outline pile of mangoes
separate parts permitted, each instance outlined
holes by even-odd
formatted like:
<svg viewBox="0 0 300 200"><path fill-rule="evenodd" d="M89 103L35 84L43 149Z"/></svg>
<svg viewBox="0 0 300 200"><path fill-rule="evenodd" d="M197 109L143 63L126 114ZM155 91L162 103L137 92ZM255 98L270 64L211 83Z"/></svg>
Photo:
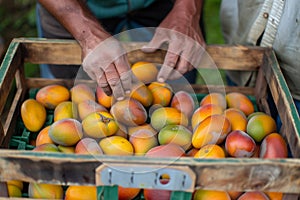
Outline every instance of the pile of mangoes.
<svg viewBox="0 0 300 200"><path fill-rule="evenodd" d="M84 154L129 156L168 157L190 156L196 158L254 157L267 158L284 158L288 156L287 144L283 138L277 131L275 120L265 113L254 109L254 105L246 95L238 92L233 92L225 94L217 93L210 93L197 102L194 95L182 90L173 93L173 88L167 83L156 82L157 69L152 63L139 62L132 66L132 71L140 82L132 88L132 92L123 100L117 101L111 96L107 96L99 86L94 88L86 83L79 83L70 88L54 84L40 88L36 95L35 99L26 99L21 106L21 117L26 128L30 131L38 133L33 151L47 151L69 153ZM29 196L33 198L42 198L48 191L52 196L57 191L59 197L62 197L61 189L55 189L51 186L34 183L29 183ZM141 190L125 189L120 187L119 196L129 199L134 198ZM54 121L51 125L45 126L47 108L54 111ZM82 194L83 187L69 187L73 192L65 193L66 197L77 192ZM146 198L158 192L144 189L143 192ZM165 195L169 197L170 191ZM53 189L43 189L49 187Z"/></svg>

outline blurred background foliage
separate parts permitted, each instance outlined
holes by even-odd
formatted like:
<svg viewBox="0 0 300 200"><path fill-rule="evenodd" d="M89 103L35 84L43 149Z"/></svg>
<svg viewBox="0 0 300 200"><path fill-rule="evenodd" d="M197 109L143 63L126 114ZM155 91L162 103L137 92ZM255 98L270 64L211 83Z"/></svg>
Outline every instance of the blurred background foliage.
<svg viewBox="0 0 300 200"><path fill-rule="evenodd" d="M1 51L1 43L0 45L0 63L2 59L9 44L13 38L22 37L37 37L36 24L36 12L35 8L36 2L35 0L0 0L0 43L2 42L2 53ZM206 40L207 44L224 44L222 37L220 26L219 13L219 8L221 0L205 0L204 7L204 23L206 35ZM34 67L33 69L27 69L28 74L37 74L38 68ZM201 74L203 77L205 74L209 74L212 72L205 70ZM198 81L202 82L201 76Z"/></svg>
<svg viewBox="0 0 300 200"><path fill-rule="evenodd" d="M36 1L32 0L0 0L0 20L1 18L0 27L0 34L3 39L5 44L10 43L11 39L17 37L35 37L37 33L36 32L36 27L35 22L36 24L35 13L35 5Z"/></svg>

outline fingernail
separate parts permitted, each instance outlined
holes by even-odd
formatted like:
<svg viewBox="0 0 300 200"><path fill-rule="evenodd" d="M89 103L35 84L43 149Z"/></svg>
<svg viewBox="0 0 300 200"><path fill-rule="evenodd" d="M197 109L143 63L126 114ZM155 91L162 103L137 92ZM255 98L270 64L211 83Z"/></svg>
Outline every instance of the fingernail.
<svg viewBox="0 0 300 200"><path fill-rule="evenodd" d="M126 94L130 94L132 92L130 90L126 90L125 92Z"/></svg>
<svg viewBox="0 0 300 200"><path fill-rule="evenodd" d="M164 82L165 80L164 79L160 77L159 79L158 77L158 82Z"/></svg>
<svg viewBox="0 0 300 200"><path fill-rule="evenodd" d="M118 96L117 101L120 101L124 99L124 97L119 97Z"/></svg>

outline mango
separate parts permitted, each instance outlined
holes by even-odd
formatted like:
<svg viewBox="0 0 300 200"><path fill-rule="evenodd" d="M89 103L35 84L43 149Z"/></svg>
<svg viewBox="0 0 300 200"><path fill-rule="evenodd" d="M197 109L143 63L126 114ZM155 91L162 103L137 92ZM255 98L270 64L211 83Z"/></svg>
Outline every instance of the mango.
<svg viewBox="0 0 300 200"><path fill-rule="evenodd" d="M70 98L70 91L65 86L54 84L53 84L43 87L39 90L38 91L36 95L36 100L41 103L45 107L49 109L53 109L60 103L64 101L68 101Z"/></svg>
<svg viewBox="0 0 300 200"><path fill-rule="evenodd" d="M153 133L154 136L155 134L156 136L157 132L150 124L147 123L137 126L128 127L128 133L129 137L136 132L140 130L147 130Z"/></svg>
<svg viewBox="0 0 300 200"><path fill-rule="evenodd" d="M265 136L266 136L271 133L276 132L277 129L275 120L270 116L266 114L258 114L260 115L256 115L250 118L247 124L246 131L256 142L261 142Z"/></svg>
<svg viewBox="0 0 300 200"><path fill-rule="evenodd" d="M7 184L8 193L9 197L22 197L22 190L18 187L15 185L11 184Z"/></svg>
<svg viewBox="0 0 300 200"><path fill-rule="evenodd" d="M173 107L177 109L183 113L189 118L191 117L195 109L196 103L196 99L195 101L191 94L185 91L181 90L175 93L171 101L171 107Z"/></svg>
<svg viewBox="0 0 300 200"><path fill-rule="evenodd" d="M90 114L86 117L83 119L82 124L83 129L86 134L90 137L99 139L108 136L110 136L116 133L118 129L118 125L111 114L108 112L102 111L104 112L95 112Z"/></svg>
<svg viewBox="0 0 300 200"><path fill-rule="evenodd" d="M22 191L24 187L23 181L17 180L11 180L7 181L8 186L9 185L13 185L17 187Z"/></svg>
<svg viewBox="0 0 300 200"><path fill-rule="evenodd" d="M221 114L223 113L223 109L220 105L214 104L206 104L201 106L195 110L192 116L191 123L193 129L195 129L203 120L209 116L216 114Z"/></svg>
<svg viewBox="0 0 300 200"><path fill-rule="evenodd" d="M213 104L221 106L224 111L227 107L226 99L224 95L222 93L214 92L213 92L208 94L200 101L200 106L202 106L208 104Z"/></svg>
<svg viewBox="0 0 300 200"><path fill-rule="evenodd" d="M144 155L147 157L180 157L185 155L185 151L180 145L176 144L169 143L171 144L160 145L152 148Z"/></svg>
<svg viewBox="0 0 300 200"><path fill-rule="evenodd" d="M42 144L40 145L35 147L32 151L37 151L41 152L39 151L54 152L58 152L58 153L60 152L57 146L54 144L48 143L44 143L46 144Z"/></svg>
<svg viewBox="0 0 300 200"><path fill-rule="evenodd" d="M206 118L198 125L194 131L192 139L192 145L196 148L200 148L208 144L221 144L225 139L228 134L231 130L231 125L228 119L224 116L219 114L215 114L210 116Z"/></svg>
<svg viewBox="0 0 300 200"><path fill-rule="evenodd" d="M266 113L259 111L255 111L257 112L254 112L247 116L247 121L249 121L252 117L257 115L266 114Z"/></svg>
<svg viewBox="0 0 300 200"><path fill-rule="evenodd" d="M28 194L30 198L49 199L63 199L64 193L62 186L58 185L48 184L40 183L30 182L28 186Z"/></svg>
<svg viewBox="0 0 300 200"><path fill-rule="evenodd" d="M115 134L113 135L118 136L120 136L126 138L124 139L128 139L128 135L125 127L125 130L124 128L119 126L119 128Z"/></svg>
<svg viewBox="0 0 300 200"><path fill-rule="evenodd" d="M229 92L231 93L227 93L225 99L226 97L226 100L228 108L235 108L240 110L247 116L254 112L254 105L250 99L245 95L241 93L237 92Z"/></svg>
<svg viewBox="0 0 300 200"><path fill-rule="evenodd" d="M188 129L185 127L181 125L167 125L161 129L158 134L158 140L160 145L168 144L170 143L177 144L182 147L185 151L191 147L192 132Z"/></svg>
<svg viewBox="0 0 300 200"><path fill-rule="evenodd" d="M195 153L194 158L225 158L226 156L224 151L222 147L216 144L208 144L202 147Z"/></svg>
<svg viewBox="0 0 300 200"><path fill-rule="evenodd" d="M189 157L194 157L195 155L199 150L199 149L193 147L187 151L186 156Z"/></svg>
<svg viewBox="0 0 300 200"><path fill-rule="evenodd" d="M62 119L71 118L76 118L76 111L74 111L74 104L70 101L65 101L60 103L55 107L54 112L54 122Z"/></svg>
<svg viewBox="0 0 300 200"><path fill-rule="evenodd" d="M163 106L169 106L170 103L173 95L173 92L171 86L167 83L153 82L149 84L148 87L152 93L153 97L153 101L152 104L159 104Z"/></svg>
<svg viewBox="0 0 300 200"><path fill-rule="evenodd" d="M237 191L230 191L232 190L226 192L229 194L229 195L231 199L232 200L237 200L240 195L244 193L243 192Z"/></svg>
<svg viewBox="0 0 300 200"><path fill-rule="evenodd" d="M21 106L21 117L23 122L25 126L29 131L36 132L40 130L43 126L46 120L46 110L44 106L40 103L37 101L33 99L28 99L24 101Z"/></svg>
<svg viewBox="0 0 300 200"><path fill-rule="evenodd" d="M95 92L91 87L86 84L82 83L80 83L78 84L73 86L70 90L71 95L71 99L73 103L78 104L83 101L87 100L91 100L95 101L96 99Z"/></svg>
<svg viewBox="0 0 300 200"><path fill-rule="evenodd" d="M209 190L199 189L195 191L193 195L193 200L212 200L210 199L219 200L231 200L231 199L228 193L225 191Z"/></svg>
<svg viewBox="0 0 300 200"><path fill-rule="evenodd" d="M158 131L162 129L164 126L173 124L176 125L182 125L186 127L188 126L189 122L188 118L186 117L184 113L181 112L175 108L169 107L162 107L157 109L152 113L151 118L151 124L154 129Z"/></svg>
<svg viewBox="0 0 300 200"><path fill-rule="evenodd" d="M288 151L287 144L284 139L280 134L276 133L272 133L268 135L263 139L263 140L260 147L260 152L259 157L262 158L287 158L288 156Z"/></svg>
<svg viewBox="0 0 300 200"><path fill-rule="evenodd" d="M82 124L78 121L75 119L63 119L53 123L50 128L48 133L50 138L57 144L65 146L72 146L76 144L83 136Z"/></svg>
<svg viewBox="0 0 300 200"><path fill-rule="evenodd" d="M82 120L90 114L95 112L108 111L105 107L99 104L95 101L89 99L84 101L83 101L78 104L77 107L79 118Z"/></svg>
<svg viewBox="0 0 300 200"><path fill-rule="evenodd" d="M241 195L238 199L239 200L247 200L251 199L260 200L269 200L268 196L264 193L259 191L250 191L252 192L248 191L250 192L246 192Z"/></svg>
<svg viewBox="0 0 300 200"><path fill-rule="evenodd" d="M235 130L231 132L230 132L226 138L225 143L225 148L228 153L230 156L239 158L246 157L252 157L255 152L256 148L256 144L254 140L245 132L240 130Z"/></svg>
<svg viewBox="0 0 300 200"><path fill-rule="evenodd" d="M59 151L63 153L70 154L74 154L75 152L75 147L73 146L67 146L59 145L57 146Z"/></svg>
<svg viewBox="0 0 300 200"><path fill-rule="evenodd" d="M224 111L224 114L230 122L231 124L231 130L237 130L246 131L247 123L247 118L244 113L240 110L235 108L229 108Z"/></svg>
<svg viewBox="0 0 300 200"><path fill-rule="evenodd" d="M138 196L138 195L141 190L140 188L126 188L119 186L118 187L118 200L131 200L136 199L134 198Z"/></svg>
<svg viewBox="0 0 300 200"><path fill-rule="evenodd" d="M95 139L86 137L80 140L77 144L75 148L75 153L78 154L95 154L102 155L103 153L103 152L98 143Z"/></svg>
<svg viewBox="0 0 300 200"><path fill-rule="evenodd" d="M131 91L131 94L130 92L129 97L135 99L141 103L144 107L148 107L152 105L153 100L153 96L152 93L146 85L142 84L137 84L139 85L135 85Z"/></svg>
<svg viewBox="0 0 300 200"><path fill-rule="evenodd" d="M134 154L134 149L131 143L126 139L120 136L111 136L109 137L103 138L99 143L100 146L104 153L104 154L109 155L117 155L122 156L122 155L126 156L130 156Z"/></svg>
<svg viewBox="0 0 300 200"><path fill-rule="evenodd" d="M148 110L148 116L151 117L154 111L158 109L159 108L165 107L159 104L154 104L151 106L150 107Z"/></svg>
<svg viewBox="0 0 300 200"><path fill-rule="evenodd" d="M50 137L49 136L48 132L50 128L50 125L49 125L45 127L38 133L36 140L36 146L40 146L39 145L47 143L54 144L54 143Z"/></svg>
<svg viewBox="0 0 300 200"><path fill-rule="evenodd" d="M96 186L78 186L72 185L68 187L65 193L65 200L97 200L97 190Z"/></svg>
<svg viewBox="0 0 300 200"><path fill-rule="evenodd" d="M136 77L138 79L145 84L150 84L150 83L155 81L158 73L158 70L155 64L148 62L142 61L138 61L131 66L132 72Z"/></svg>
<svg viewBox="0 0 300 200"><path fill-rule="evenodd" d="M108 109L111 107L113 100L113 96L109 96L105 93L101 87L97 86L96 89L96 99L98 103Z"/></svg>
<svg viewBox="0 0 300 200"><path fill-rule="evenodd" d="M136 156L141 156L143 155L152 148L158 145L158 141L157 138L156 133L153 132L147 129L139 129L131 134L129 140L132 145L133 145L134 151Z"/></svg>
<svg viewBox="0 0 300 200"><path fill-rule="evenodd" d="M138 101L132 98L127 98L125 99L117 102L113 104L110 111L116 121L126 126L137 126L145 123L147 119L147 113L145 109L142 104Z"/></svg>
<svg viewBox="0 0 300 200"><path fill-rule="evenodd" d="M284 198L284 196L282 192L266 192L264 193L268 195L266 196L268 196L270 200L283 200Z"/></svg>

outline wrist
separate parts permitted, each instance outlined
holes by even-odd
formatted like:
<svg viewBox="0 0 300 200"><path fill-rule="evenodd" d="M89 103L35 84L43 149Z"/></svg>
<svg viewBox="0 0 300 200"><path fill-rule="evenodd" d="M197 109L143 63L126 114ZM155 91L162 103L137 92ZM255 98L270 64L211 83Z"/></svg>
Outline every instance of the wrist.
<svg viewBox="0 0 300 200"><path fill-rule="evenodd" d="M76 41L78 42L82 49L83 53L83 58L91 51L100 43L111 36L107 31L105 31L103 27L97 22L89 20L83 22L83 26L79 30L75 37Z"/></svg>

